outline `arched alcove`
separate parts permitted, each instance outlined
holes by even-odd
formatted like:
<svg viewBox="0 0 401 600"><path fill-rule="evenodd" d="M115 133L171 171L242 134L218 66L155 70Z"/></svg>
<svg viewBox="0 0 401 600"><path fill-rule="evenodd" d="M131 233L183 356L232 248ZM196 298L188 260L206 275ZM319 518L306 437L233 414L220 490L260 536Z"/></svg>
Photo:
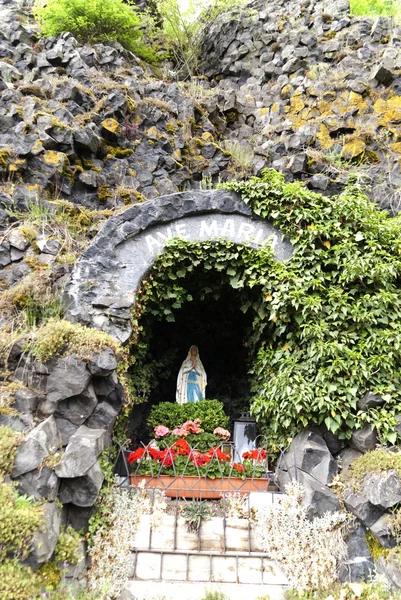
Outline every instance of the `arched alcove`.
<svg viewBox="0 0 401 600"><path fill-rule="evenodd" d="M155 361L163 365L161 376L157 378L148 396L146 404L133 405L128 425L128 436L135 444L148 439L146 420L153 405L164 401L175 402L177 377L182 362L185 358L191 345L197 345L208 379L205 398L223 401L226 413L232 422L244 412L249 410L250 400L250 389L248 373L250 355L247 340L252 328L252 311L242 312L244 295L222 280L218 295L200 298L200 291L206 279L194 277L187 287L191 293L192 299L175 312L175 321L146 319L147 337L149 341L148 361ZM208 274L208 280L217 279L219 274L213 271ZM250 296L257 295L256 289ZM199 285L195 284L198 278Z"/></svg>
<svg viewBox="0 0 401 600"><path fill-rule="evenodd" d="M124 344L128 341L132 333L130 309L135 305L136 293L142 279L148 273L157 257L162 251L167 240L177 237L190 241L218 240L225 239L239 245L258 247L269 242L273 248L276 260L280 261L290 258L293 252L293 247L276 228L254 214L250 207L244 203L238 194L219 189L202 192L188 192L161 197L155 200L136 205L110 218L74 268L66 292L66 303L68 307L68 318L105 331Z"/></svg>

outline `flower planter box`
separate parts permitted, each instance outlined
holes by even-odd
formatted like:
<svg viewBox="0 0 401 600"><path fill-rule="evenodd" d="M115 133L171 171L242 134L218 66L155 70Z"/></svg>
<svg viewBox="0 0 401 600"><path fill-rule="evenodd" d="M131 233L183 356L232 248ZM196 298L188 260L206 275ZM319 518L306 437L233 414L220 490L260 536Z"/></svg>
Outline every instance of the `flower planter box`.
<svg viewBox="0 0 401 600"><path fill-rule="evenodd" d="M269 478L248 478L244 480L237 477L228 477L212 479L206 477L190 476L174 476L162 475L154 477L147 475L136 475L130 474L130 484L135 487L145 480L145 489L154 488L163 490L167 497L178 498L219 499L223 493L227 493L231 492L242 493L269 491Z"/></svg>

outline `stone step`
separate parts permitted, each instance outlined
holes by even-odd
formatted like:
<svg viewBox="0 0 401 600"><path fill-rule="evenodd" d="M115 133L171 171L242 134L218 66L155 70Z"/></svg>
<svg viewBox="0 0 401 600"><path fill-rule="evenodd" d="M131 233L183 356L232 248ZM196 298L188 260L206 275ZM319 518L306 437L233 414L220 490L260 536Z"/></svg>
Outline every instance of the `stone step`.
<svg viewBox="0 0 401 600"><path fill-rule="evenodd" d="M160 552L144 550L137 550L133 552L132 578L136 580L157 580L168 581L226 583L285 586L287 582L286 576L277 562L270 560L260 552L251 554L234 552L222 554L215 552Z"/></svg>
<svg viewBox="0 0 401 600"><path fill-rule="evenodd" d="M125 588L119 600L146 600L160 598L164 600L202 600L205 596L206 592L219 592L223 594L231 600L260 600L269 598L269 600L284 600L285 587L277 585L237 584L205 584L193 583L149 581L131 581L126 584Z"/></svg>
<svg viewBox="0 0 401 600"><path fill-rule="evenodd" d="M201 528L198 533L188 531L187 524L183 517L172 515L164 515L162 525L157 529L151 529L151 518L147 515L143 515L139 526L135 534L133 548L168 551L168 550L224 552L230 551L245 552L259 552L263 551L256 529L248 519L242 518L229 517L224 521L223 517L213 517L202 522Z"/></svg>

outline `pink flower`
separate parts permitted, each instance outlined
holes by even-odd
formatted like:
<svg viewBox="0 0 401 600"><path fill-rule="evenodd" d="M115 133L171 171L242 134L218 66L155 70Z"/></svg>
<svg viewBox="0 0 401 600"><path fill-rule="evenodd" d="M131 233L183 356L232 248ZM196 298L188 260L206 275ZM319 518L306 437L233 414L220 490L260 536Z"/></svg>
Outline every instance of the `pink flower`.
<svg viewBox="0 0 401 600"><path fill-rule="evenodd" d="M213 434L217 436L221 439L228 440L230 437L230 432L226 430L221 427L217 427L213 432Z"/></svg>
<svg viewBox="0 0 401 600"><path fill-rule="evenodd" d="M200 420L193 421L189 420L182 425L182 429L188 433L190 433L197 434L202 432L202 429L198 426L198 422L200 425Z"/></svg>
<svg viewBox="0 0 401 600"><path fill-rule="evenodd" d="M182 428L175 428L172 432L172 434L177 436L184 437L187 435L188 435L188 431L187 431Z"/></svg>
<svg viewBox="0 0 401 600"><path fill-rule="evenodd" d="M170 433L170 430L166 427L162 425L159 425L154 428L155 433L155 437L158 438L164 437Z"/></svg>

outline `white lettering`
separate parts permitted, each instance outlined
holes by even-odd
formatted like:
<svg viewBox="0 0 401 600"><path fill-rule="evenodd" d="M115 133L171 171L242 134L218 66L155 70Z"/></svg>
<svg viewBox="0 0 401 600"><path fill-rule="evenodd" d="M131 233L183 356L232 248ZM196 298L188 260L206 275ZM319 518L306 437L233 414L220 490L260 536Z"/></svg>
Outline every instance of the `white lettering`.
<svg viewBox="0 0 401 600"><path fill-rule="evenodd" d="M178 236L182 237L186 237L186 224L182 222L178 223L178 221L175 226L176 232Z"/></svg>
<svg viewBox="0 0 401 600"><path fill-rule="evenodd" d="M216 220L212 220L210 224L206 221L204 219L201 223L200 232L200 236L201 240L204 237L213 239L218 237L217 228L217 222Z"/></svg>
<svg viewBox="0 0 401 600"><path fill-rule="evenodd" d="M162 239L160 240L167 240L172 239L173 235L172 229L171 226L169 226L166 233L158 232L157 231L157 235Z"/></svg>
<svg viewBox="0 0 401 600"><path fill-rule="evenodd" d="M256 243L254 244L258 244L261 243L261 239L264 233L262 228L258 228L257 231L257 232L253 240Z"/></svg>
<svg viewBox="0 0 401 600"><path fill-rule="evenodd" d="M273 235L268 236L265 241L271 240L271 245L273 249L275 248L278 242L278 238L277 234L273 234Z"/></svg>
<svg viewBox="0 0 401 600"><path fill-rule="evenodd" d="M224 223L221 234L222 237L229 236L234 237L235 233L235 224L233 220L234 219L226 219Z"/></svg>
<svg viewBox="0 0 401 600"><path fill-rule="evenodd" d="M254 230L254 226L250 224L245 223L241 223L238 230L238 236L241 241L245 238L249 239L251 237Z"/></svg>
<svg viewBox="0 0 401 600"><path fill-rule="evenodd" d="M157 250L158 249L159 249L161 245L161 241L156 239L153 235L147 235L145 239L147 244L148 250L150 252L152 251L152 247L155 246Z"/></svg>

